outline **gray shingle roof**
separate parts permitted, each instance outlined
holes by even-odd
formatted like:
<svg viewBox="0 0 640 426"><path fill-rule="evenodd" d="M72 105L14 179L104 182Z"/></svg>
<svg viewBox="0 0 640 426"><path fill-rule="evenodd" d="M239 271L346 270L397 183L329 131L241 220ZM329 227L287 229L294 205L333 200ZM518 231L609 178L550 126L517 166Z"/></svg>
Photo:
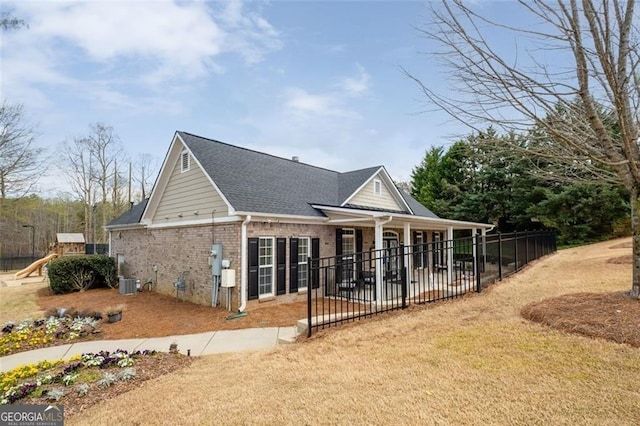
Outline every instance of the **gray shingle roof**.
<svg viewBox="0 0 640 426"><path fill-rule="evenodd" d="M383 166L377 166L364 169L342 173L339 175L339 192L340 204L346 200L351 195L378 170Z"/></svg>
<svg viewBox="0 0 640 426"><path fill-rule="evenodd" d="M416 216L419 216L431 218L440 218L432 212L415 199L409 194L404 190L398 187L398 190L404 199L407 204Z"/></svg>
<svg viewBox="0 0 640 426"><path fill-rule="evenodd" d="M311 207L311 204L339 206L355 191L383 166L379 166L343 173L333 171L208 139L184 132L178 134L234 208L239 211L314 216L324 216L321 212ZM399 191L416 216L438 218L404 191Z"/></svg>
<svg viewBox="0 0 640 426"><path fill-rule="evenodd" d="M236 211L323 217L321 210L314 209L311 205L339 206L383 166L379 166L342 173L224 143L183 132L176 132ZM107 225L109 226L139 223L148 200L145 200ZM416 215L435 218L436 216L403 191L399 192Z"/></svg>
<svg viewBox="0 0 640 426"><path fill-rule="evenodd" d="M109 223L108 222L107 227L121 225L136 224L140 222L143 213L147 205L148 199L144 199L144 200L137 204L127 211Z"/></svg>
<svg viewBox="0 0 640 426"><path fill-rule="evenodd" d="M324 216L321 212L312 208L310 203L328 204L332 205L339 204L338 195L338 183L339 173L325 169L251 150L200 137L179 131L178 134L236 211L315 216Z"/></svg>

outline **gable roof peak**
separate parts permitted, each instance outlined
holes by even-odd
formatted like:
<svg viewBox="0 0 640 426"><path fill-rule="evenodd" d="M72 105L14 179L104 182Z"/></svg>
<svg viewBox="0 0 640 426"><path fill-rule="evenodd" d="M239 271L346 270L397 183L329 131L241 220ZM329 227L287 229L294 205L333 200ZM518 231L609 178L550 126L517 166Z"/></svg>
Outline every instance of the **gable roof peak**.
<svg viewBox="0 0 640 426"><path fill-rule="evenodd" d="M249 152L254 154L292 163L307 167L311 167L317 169L338 174L340 172L322 167L306 163L299 160L299 156L292 156L292 158L287 158L245 147L228 143L182 131L175 132L180 136L182 141L188 146L189 144L184 136L195 138L205 141L220 144L232 148Z"/></svg>

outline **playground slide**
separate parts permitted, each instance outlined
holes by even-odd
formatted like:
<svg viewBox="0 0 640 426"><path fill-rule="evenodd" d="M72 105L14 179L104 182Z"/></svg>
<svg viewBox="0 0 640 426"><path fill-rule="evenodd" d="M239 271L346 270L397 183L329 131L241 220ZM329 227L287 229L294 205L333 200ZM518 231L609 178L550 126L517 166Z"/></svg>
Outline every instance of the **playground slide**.
<svg viewBox="0 0 640 426"><path fill-rule="evenodd" d="M34 262L24 269L18 272L14 275L14 279L25 278L32 274L35 271L39 269L39 275L42 276L42 266L59 256L57 253L52 253L43 258L40 259Z"/></svg>

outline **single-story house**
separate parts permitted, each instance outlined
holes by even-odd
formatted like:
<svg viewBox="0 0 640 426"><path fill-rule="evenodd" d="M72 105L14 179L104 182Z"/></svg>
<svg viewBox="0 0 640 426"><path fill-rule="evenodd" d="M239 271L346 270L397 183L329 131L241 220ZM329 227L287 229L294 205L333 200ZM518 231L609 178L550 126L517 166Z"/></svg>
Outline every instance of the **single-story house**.
<svg viewBox="0 0 640 426"><path fill-rule="evenodd" d="M383 165L346 172L329 170L300 162L297 157L286 159L183 132L176 132L166 155L150 197L107 225L111 255L128 275L153 283L153 290L202 304L215 304L242 311L257 303L269 301L294 301L306 294L310 279L306 268L309 258L345 256L368 250L380 250L406 244L422 244L453 239L453 230L471 230L474 234L487 232L491 225L439 218L395 184ZM431 263L451 268L452 250L433 250ZM225 272L226 284L214 266L217 258L229 261L223 265L235 274ZM416 258L413 268L421 267L422 258Z"/></svg>

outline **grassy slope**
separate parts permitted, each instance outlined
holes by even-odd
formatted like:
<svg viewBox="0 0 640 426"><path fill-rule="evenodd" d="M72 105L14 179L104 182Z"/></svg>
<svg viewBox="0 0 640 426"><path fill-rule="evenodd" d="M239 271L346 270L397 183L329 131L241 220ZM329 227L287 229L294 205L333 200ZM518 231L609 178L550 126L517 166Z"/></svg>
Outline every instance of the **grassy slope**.
<svg viewBox="0 0 640 426"><path fill-rule="evenodd" d="M16 287L0 287L0 326L10 321L18 322L27 318L36 318L42 315L43 311L39 307L36 301L36 291L41 288L45 287L49 284L40 280ZM0 276L0 280L7 281L13 280L13 276L8 274Z"/></svg>
<svg viewBox="0 0 640 426"><path fill-rule="evenodd" d="M69 419L68 424L423 424L636 424L640 421L640 351L627 346L560 333L523 320L519 315L520 308L528 302L565 293L584 291L603 292L624 290L630 287L630 266L605 264L606 258L627 253L619 249L608 249L618 241L564 250L477 296L424 308L413 308L400 314L357 323L328 332L302 344L281 347L265 352L204 357L186 369L149 382L140 388L94 407L76 419Z"/></svg>

